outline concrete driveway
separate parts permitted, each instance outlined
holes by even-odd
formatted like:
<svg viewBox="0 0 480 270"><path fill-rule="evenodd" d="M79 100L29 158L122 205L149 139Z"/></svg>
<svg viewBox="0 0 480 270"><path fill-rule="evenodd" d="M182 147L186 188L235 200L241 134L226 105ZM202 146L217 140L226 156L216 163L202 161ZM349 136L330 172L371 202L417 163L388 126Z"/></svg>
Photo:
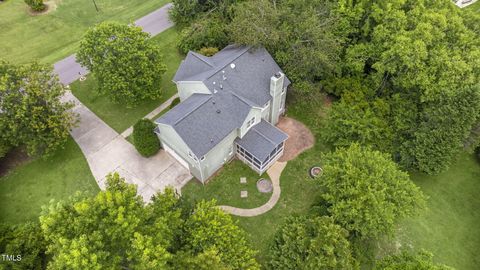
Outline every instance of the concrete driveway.
<svg viewBox="0 0 480 270"><path fill-rule="evenodd" d="M87 160L93 175L102 190L105 188L105 176L112 172L117 172L130 183L137 185L139 194L143 197L146 202L150 201L152 195L162 190L167 186L172 186L180 193L181 189L192 177L187 169L164 151L162 150L154 156L149 158L145 158L138 154L135 148L119 134L105 123L86 107L75 97L69 92L62 98L66 101L74 102L75 106L73 109L74 113L80 115L80 122L70 133L81 149Z"/></svg>

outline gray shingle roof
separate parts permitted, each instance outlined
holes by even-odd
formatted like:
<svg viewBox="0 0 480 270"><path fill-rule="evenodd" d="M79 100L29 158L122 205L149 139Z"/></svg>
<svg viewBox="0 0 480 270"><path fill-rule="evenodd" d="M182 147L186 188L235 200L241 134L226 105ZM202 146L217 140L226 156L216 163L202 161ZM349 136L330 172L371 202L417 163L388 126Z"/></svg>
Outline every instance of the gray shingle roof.
<svg viewBox="0 0 480 270"><path fill-rule="evenodd" d="M250 106L235 95L229 92L222 91L214 95L194 94L176 106L160 118L156 120L156 123L171 125L196 156L200 158L207 153L223 139L235 129L241 127L250 110Z"/></svg>
<svg viewBox="0 0 480 270"><path fill-rule="evenodd" d="M211 57L207 57L190 51L180 66L173 80L176 81L202 81L212 91L219 88L221 84L226 90L234 92L253 103L256 106L261 107L271 99L270 92L270 78L281 70L280 68L265 48L255 48L248 46L242 46L230 45ZM290 82L288 78L285 78L284 87L288 86ZM231 68L231 64L235 64L235 68Z"/></svg>
<svg viewBox="0 0 480 270"><path fill-rule="evenodd" d="M281 143L285 141L289 136L274 126L264 120L254 126L246 133L242 139L237 138L236 141L242 147L261 161L265 161L271 152Z"/></svg>
<svg viewBox="0 0 480 270"><path fill-rule="evenodd" d="M202 157L224 138L235 129L241 127L250 110L253 106L262 107L272 98L270 94L270 78L281 70L269 53L263 48L230 45L211 57L207 57L194 52L189 52L186 58L181 64L174 77L173 81L202 81L213 94L194 94L176 106L157 120L156 122L172 126L197 157ZM291 83L285 78L285 87Z"/></svg>

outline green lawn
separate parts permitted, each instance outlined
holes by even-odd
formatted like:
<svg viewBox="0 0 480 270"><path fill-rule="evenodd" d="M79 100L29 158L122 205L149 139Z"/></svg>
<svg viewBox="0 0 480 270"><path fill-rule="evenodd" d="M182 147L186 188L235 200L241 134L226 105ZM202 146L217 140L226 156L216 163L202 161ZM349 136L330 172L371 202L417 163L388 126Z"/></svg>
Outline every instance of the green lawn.
<svg viewBox="0 0 480 270"><path fill-rule="evenodd" d="M281 196L279 201L273 209L262 215L255 217L241 218L233 216L238 221L240 226L247 231L251 242L255 249L259 250L258 258L261 263L266 262L267 258L268 246L272 242L273 236L279 226L286 217L296 214L302 214L308 212L318 193L317 187L308 175L309 168L320 161L319 152L326 150L325 146L320 143L317 136L317 144L311 149L288 163L282 174L280 182L281 188ZM204 189L208 196L201 192L202 187L199 184L190 182L182 191L182 195L204 198L209 198L216 197L221 199L220 204L235 204L239 199L239 189L233 190L233 196L226 194L224 189L230 190L230 188L222 188L221 185L228 177L222 178L222 173L207 183ZM311 101L307 104L290 104L288 115L301 121L311 128L313 133L317 135L321 128L320 117L322 115L321 106L321 102ZM226 167L227 172L223 175L228 176L231 164ZM238 175L234 174L233 181L239 182ZM289 104L294 99L289 97ZM241 167L240 163L232 166ZM251 170L248 167L244 166L246 170ZM210 185L216 185L211 188ZM236 161L237 164L242 162Z"/></svg>
<svg viewBox="0 0 480 270"><path fill-rule="evenodd" d="M256 182L261 178L268 178L267 174L260 176L246 165L242 162L238 160L235 160L224 166L217 175L210 179L206 185L201 184L199 181L193 180L188 183L182 190L182 194L188 199L194 201L216 199L219 205L226 205L243 208L253 208L258 207L266 203L271 196L271 193L265 194L258 191L256 187ZM239 193L243 190L248 191L248 198L241 198ZM240 177L247 177L247 184L240 183Z"/></svg>
<svg viewBox="0 0 480 270"><path fill-rule="evenodd" d="M15 63L25 63L36 59L41 62L51 64L77 51L79 41L86 30L97 23L107 20L112 20L129 23L165 5L170 0L131 0L127 1L117 0L95 0L100 10L97 14L92 0L50 0L58 6L47 14L36 16L28 15L27 6L23 0L7 0L0 4L0 36L1 44L0 57Z"/></svg>
<svg viewBox="0 0 480 270"><path fill-rule="evenodd" d="M416 218L404 222L400 228L398 235L400 243L404 246L412 246L417 249L424 248L434 253L436 260L461 270L474 270L479 269L480 261L478 254L480 250L480 165L473 155L462 154L452 166L450 170L437 176L431 176L420 174L413 174L412 178L416 184L420 186L425 194L429 196L428 209L424 211Z"/></svg>
<svg viewBox="0 0 480 270"><path fill-rule="evenodd" d="M472 4L467 7L466 8L480 13L480 1L478 1Z"/></svg>
<svg viewBox="0 0 480 270"><path fill-rule="evenodd" d="M436 176L430 176L416 173L412 175L412 180L419 185L425 194L429 196L428 209L421 213L418 217L402 222L399 227L398 239L404 247L412 246L417 249L423 248L434 253L436 260L454 267L460 270L476 270L480 264L480 260L477 255L480 248L480 212L477 208L480 204L480 163L471 155L463 153L451 167L449 171ZM328 146L322 143L321 137L322 117L324 113L322 105L309 98L309 104L295 102L293 97L289 97L288 115L303 122L310 128L316 137L316 144L314 148L307 151L288 163L281 177L282 194L278 203L272 210L260 216L246 218L234 217L240 226L247 231L251 241L259 252L258 258L261 263L265 263L268 259L268 248L278 227L283 221L288 216L308 213L311 206L316 200L319 191L317 187L308 175L308 170L312 165L321 163L321 153L329 150ZM190 185L182 194L196 192ZM365 258L364 265L368 268L369 258ZM373 248L377 247L377 243L372 243ZM215 182L206 185L206 189ZM373 255L375 251L367 251ZM220 198L223 193L219 190ZM392 239L388 245L392 245Z"/></svg>
<svg viewBox="0 0 480 270"><path fill-rule="evenodd" d="M56 153L49 160L38 159L18 167L5 176L0 178L0 222L13 223L19 223L36 220L40 214L41 206L46 204L52 199L65 199L72 195L77 191L82 191L88 194L96 194L99 190L98 186L93 177L86 161L81 151L75 142L70 137L64 149L60 150Z"/></svg>
<svg viewBox="0 0 480 270"><path fill-rule="evenodd" d="M161 98L157 100L147 100L132 108L128 108L122 104L116 104L110 101L106 96L98 95L95 90L96 82L94 77L90 76L83 82L77 81L71 84L71 88L74 95L85 105L115 130L120 133L128 128L168 99L177 92L175 84L171 81L183 57L176 48L176 44L178 36L178 32L177 28L173 27L154 37L151 41L159 45L163 52L165 64L167 65L167 72L163 75L162 88L163 93Z"/></svg>

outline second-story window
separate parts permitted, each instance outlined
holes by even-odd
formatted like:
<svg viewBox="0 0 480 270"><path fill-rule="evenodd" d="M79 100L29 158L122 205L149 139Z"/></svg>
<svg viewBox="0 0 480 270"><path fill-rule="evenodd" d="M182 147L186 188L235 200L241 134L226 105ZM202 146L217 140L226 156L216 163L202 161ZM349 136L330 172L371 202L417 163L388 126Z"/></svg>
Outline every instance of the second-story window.
<svg viewBox="0 0 480 270"><path fill-rule="evenodd" d="M256 120L255 116L251 118L252 119L248 121L247 124L247 129L249 129L255 122L255 118Z"/></svg>

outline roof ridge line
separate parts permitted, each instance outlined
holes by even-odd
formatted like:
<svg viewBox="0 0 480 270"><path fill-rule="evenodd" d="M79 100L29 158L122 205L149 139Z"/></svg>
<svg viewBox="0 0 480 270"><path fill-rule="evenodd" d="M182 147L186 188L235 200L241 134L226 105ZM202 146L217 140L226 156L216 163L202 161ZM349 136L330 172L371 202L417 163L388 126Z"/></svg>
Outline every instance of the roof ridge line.
<svg viewBox="0 0 480 270"><path fill-rule="evenodd" d="M261 136L274 145L275 145L275 142L273 141L269 138L264 135L256 129L255 130L255 126L256 126L261 123L261 122L263 119L261 121L251 128L254 129L255 132Z"/></svg>
<svg viewBox="0 0 480 270"><path fill-rule="evenodd" d="M228 90L232 95L236 97L241 101L247 105L251 107L255 107L254 106L250 104L255 104L252 101L247 98L241 96L231 90Z"/></svg>
<svg viewBox="0 0 480 270"><path fill-rule="evenodd" d="M206 101L200 103L190 111L186 114L185 114L181 117L175 121L173 125L175 125L182 121L183 120L188 116L198 109L201 106L210 100L212 95L210 94L205 94L196 93L192 94L192 96L196 94L201 95L211 96L205 100Z"/></svg>
<svg viewBox="0 0 480 270"><path fill-rule="evenodd" d="M209 79L219 72L222 69L234 61L247 52L253 47L249 45L247 45L243 52L242 52L237 56L230 60L224 65L220 66L218 66L219 68L216 72L212 74L208 77L203 80L205 81Z"/></svg>
<svg viewBox="0 0 480 270"><path fill-rule="evenodd" d="M214 65L211 65L213 64L206 61L206 60L201 57L199 57L199 54L193 51L188 51L194 56L198 59L205 63L211 67L212 67L213 69Z"/></svg>

